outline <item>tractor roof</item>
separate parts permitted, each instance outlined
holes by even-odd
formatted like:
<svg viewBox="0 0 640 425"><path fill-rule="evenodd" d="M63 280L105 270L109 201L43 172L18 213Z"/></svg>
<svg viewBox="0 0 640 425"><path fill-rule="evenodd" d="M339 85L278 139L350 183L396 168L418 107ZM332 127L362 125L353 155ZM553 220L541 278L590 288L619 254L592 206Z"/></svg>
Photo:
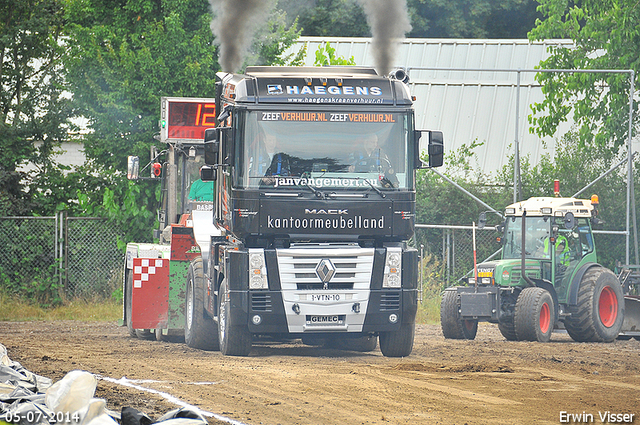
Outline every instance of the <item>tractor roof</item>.
<svg viewBox="0 0 640 425"><path fill-rule="evenodd" d="M526 216L563 215L570 211L576 217L581 217L590 218L595 207L590 200L585 199L567 198L543 197L535 197L527 200L515 203L508 206L505 211L505 215L510 216L521 216L526 209Z"/></svg>

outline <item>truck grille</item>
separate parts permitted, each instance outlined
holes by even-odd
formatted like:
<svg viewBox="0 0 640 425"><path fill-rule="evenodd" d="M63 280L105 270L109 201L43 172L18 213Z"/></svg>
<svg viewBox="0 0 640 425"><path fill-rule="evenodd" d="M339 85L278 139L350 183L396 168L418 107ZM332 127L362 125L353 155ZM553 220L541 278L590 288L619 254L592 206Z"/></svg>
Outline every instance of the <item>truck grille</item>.
<svg viewBox="0 0 640 425"><path fill-rule="evenodd" d="M268 312L272 312L272 307L271 296L266 293L253 292L251 296L251 307L253 311Z"/></svg>
<svg viewBox="0 0 640 425"><path fill-rule="evenodd" d="M382 293L380 307L381 311L399 310L400 306L400 293L394 292L396 293Z"/></svg>
<svg viewBox="0 0 640 425"><path fill-rule="evenodd" d="M325 290L369 288L372 274L374 250L369 248L361 248L357 246L338 247L330 246L319 246L315 247L277 249L277 255L281 284L283 289L313 290ZM323 282L315 271L322 260L329 260L335 269L334 274L328 282Z"/></svg>

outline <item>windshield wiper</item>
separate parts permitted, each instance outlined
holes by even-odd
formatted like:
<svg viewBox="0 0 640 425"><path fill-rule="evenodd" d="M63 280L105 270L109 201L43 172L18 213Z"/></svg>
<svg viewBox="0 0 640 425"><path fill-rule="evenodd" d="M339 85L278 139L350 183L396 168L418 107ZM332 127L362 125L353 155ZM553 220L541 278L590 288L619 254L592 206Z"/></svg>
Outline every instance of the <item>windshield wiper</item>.
<svg viewBox="0 0 640 425"><path fill-rule="evenodd" d="M365 179L358 177L357 180L363 180L377 193L383 198L386 198L386 195L381 191L376 186L372 184L370 180L365 178Z"/></svg>

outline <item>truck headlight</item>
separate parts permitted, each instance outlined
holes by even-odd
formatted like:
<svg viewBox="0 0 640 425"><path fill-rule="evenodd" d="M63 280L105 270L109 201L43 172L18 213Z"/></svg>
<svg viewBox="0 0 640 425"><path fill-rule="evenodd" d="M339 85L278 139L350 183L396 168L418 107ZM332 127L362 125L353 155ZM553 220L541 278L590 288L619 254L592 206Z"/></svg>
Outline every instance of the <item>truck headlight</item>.
<svg viewBox="0 0 640 425"><path fill-rule="evenodd" d="M249 289L268 289L268 284L266 266L263 249L249 249Z"/></svg>
<svg viewBox="0 0 640 425"><path fill-rule="evenodd" d="M402 252L400 248L387 248L384 271L383 284L382 286L386 288L400 288L402 282L401 278L402 260Z"/></svg>

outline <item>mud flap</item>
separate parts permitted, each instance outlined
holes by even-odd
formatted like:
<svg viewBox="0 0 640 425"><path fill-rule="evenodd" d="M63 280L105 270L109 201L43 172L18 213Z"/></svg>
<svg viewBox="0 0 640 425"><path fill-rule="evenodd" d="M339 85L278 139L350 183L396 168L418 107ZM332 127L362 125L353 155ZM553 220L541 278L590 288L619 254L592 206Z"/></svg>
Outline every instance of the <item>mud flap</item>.
<svg viewBox="0 0 640 425"><path fill-rule="evenodd" d="M166 328L168 319L169 275L169 259L151 258L133 258L133 265L132 311L131 317L133 329L147 329Z"/></svg>
<svg viewBox="0 0 640 425"><path fill-rule="evenodd" d="M640 337L640 297L636 296L624 296L625 306L625 315L620 335Z"/></svg>

